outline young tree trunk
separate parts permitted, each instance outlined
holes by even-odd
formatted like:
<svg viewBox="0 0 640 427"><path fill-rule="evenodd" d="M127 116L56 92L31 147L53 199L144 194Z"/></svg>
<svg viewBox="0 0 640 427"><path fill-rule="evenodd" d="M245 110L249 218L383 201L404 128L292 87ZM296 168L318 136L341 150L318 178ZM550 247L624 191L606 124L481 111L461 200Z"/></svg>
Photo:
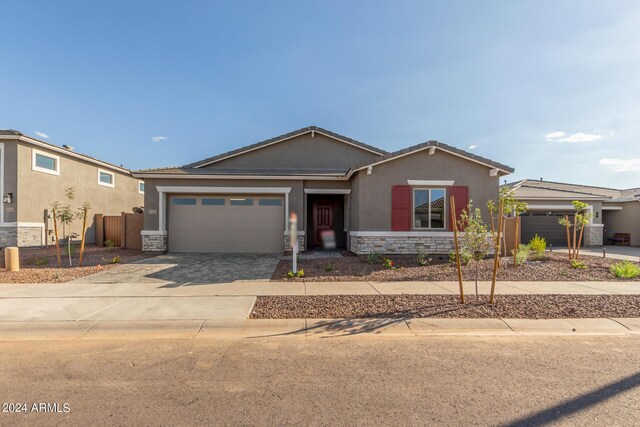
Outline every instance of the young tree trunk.
<svg viewBox="0 0 640 427"><path fill-rule="evenodd" d="M454 243L456 263L458 275L459 287L460 294L461 304L465 304L463 281L461 267L459 248L458 241L458 226L456 220L455 211L455 200L454 196L450 196L450 203L451 221L454 233Z"/></svg>
<svg viewBox="0 0 640 427"><path fill-rule="evenodd" d="M566 215L565 216L566 233L567 239L568 250L569 256L570 261L572 257L571 251L571 247L570 230L569 216L567 215Z"/></svg>
<svg viewBox="0 0 640 427"><path fill-rule="evenodd" d="M492 279L492 283L489 301L490 304L493 304L496 285L497 279L497 274L499 266L500 248L502 223L503 219L503 201L500 201L499 207L498 226L499 231L495 241L494 250L494 262Z"/></svg>
<svg viewBox="0 0 640 427"><path fill-rule="evenodd" d="M85 244L86 226L87 218L87 210L86 207L83 211L83 224L82 233L81 244L79 260L79 266L82 267L84 250Z"/></svg>
<svg viewBox="0 0 640 427"><path fill-rule="evenodd" d="M578 240L576 235L578 231L578 214L576 213L573 217L573 259L576 259L576 244Z"/></svg>
<svg viewBox="0 0 640 427"><path fill-rule="evenodd" d="M71 234L69 234L67 238L67 246L68 252L69 266L72 267L71 248Z"/></svg>
<svg viewBox="0 0 640 427"><path fill-rule="evenodd" d="M577 260L579 256L579 253L583 237L584 227L584 225L581 226L579 237L578 244L576 253L575 258Z"/></svg>
<svg viewBox="0 0 640 427"><path fill-rule="evenodd" d="M52 211L54 226L55 241L56 249L56 253L57 257L58 267L61 268L61 256L59 242L56 211L54 208Z"/></svg>
<svg viewBox="0 0 640 427"><path fill-rule="evenodd" d="M518 243L518 212L516 211L515 213L514 236L513 265L515 267L517 267L517 263Z"/></svg>

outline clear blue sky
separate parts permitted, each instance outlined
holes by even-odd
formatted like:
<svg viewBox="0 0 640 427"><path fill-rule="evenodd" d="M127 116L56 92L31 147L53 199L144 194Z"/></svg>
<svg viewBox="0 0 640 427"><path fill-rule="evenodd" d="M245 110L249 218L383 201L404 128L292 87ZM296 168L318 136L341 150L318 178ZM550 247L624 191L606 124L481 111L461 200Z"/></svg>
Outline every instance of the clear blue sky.
<svg viewBox="0 0 640 427"><path fill-rule="evenodd" d="M77 150L133 169L184 164L309 125L321 126L390 151L433 138L516 167L509 181L526 177L617 187L640 186L640 1L625 1L350 1L107 1L101 2L29 1L3 1L0 80L0 128L13 128L54 143L74 145Z"/></svg>

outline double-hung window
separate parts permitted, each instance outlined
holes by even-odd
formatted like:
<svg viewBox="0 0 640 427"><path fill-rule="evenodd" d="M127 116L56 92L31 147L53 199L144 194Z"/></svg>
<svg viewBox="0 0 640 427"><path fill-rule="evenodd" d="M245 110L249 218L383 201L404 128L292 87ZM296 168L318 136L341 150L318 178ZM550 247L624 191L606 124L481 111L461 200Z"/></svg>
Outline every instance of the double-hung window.
<svg viewBox="0 0 640 427"><path fill-rule="evenodd" d="M413 190L413 209L414 229L445 229L446 208L445 197L446 192L445 189L434 188L432 189L421 189L417 188Z"/></svg>

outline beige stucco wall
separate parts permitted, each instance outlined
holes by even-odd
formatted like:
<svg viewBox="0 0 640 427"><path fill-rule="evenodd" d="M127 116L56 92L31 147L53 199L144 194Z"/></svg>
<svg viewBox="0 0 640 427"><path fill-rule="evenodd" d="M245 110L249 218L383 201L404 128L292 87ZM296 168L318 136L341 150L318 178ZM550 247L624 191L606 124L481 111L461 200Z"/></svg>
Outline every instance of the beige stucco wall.
<svg viewBox="0 0 640 427"><path fill-rule="evenodd" d="M32 145L24 142L20 142L13 145L17 145L17 162L18 166L17 179L17 188L14 194L17 222L42 223L45 209L49 208L54 201L58 201L62 204L66 204L65 189L72 186L75 190L75 200L70 204L75 208L80 207L84 201L91 205L91 220L88 228L87 237L88 242L94 242L93 221L93 214L115 215L124 212L132 212L132 207L143 206L144 201L143 195L138 192L138 179L134 178L127 174L113 170L79 159L39 147L34 147L40 151L47 152L60 157L60 175L54 175L32 170ZM115 173L114 188L98 185L98 169L102 169ZM76 220L71 230L80 233L81 220ZM5 164L7 169L11 168L12 163L5 159ZM9 191L5 185L5 192ZM5 143L5 147L10 144Z"/></svg>
<svg viewBox="0 0 640 427"><path fill-rule="evenodd" d="M2 197L4 194L13 193L14 195L14 203L8 204L2 203L2 208L4 211L4 223L12 223L17 222L17 211L15 201L15 196L17 192L17 144L10 142L3 142L4 152L4 187Z"/></svg>
<svg viewBox="0 0 640 427"><path fill-rule="evenodd" d="M393 185L407 185L407 180L453 180L455 186L469 186L469 197L473 202L474 206L482 209L485 222L489 221L488 212L485 206L488 200L497 198L499 182L499 178L495 176L490 176L490 168L441 151L436 151L434 155L428 155L428 149L420 152L378 165L373 167L371 175L367 175L367 171L362 169L352 181L352 231L387 231L391 229L391 193Z"/></svg>
<svg viewBox="0 0 640 427"><path fill-rule="evenodd" d="M610 206L622 207L622 210L616 211L607 210L603 212L604 216L605 236L605 243L607 243L609 237L613 237L613 233L630 233L631 237L630 242L632 246L640 246L640 202L627 202L616 204L607 204Z"/></svg>
<svg viewBox="0 0 640 427"><path fill-rule="evenodd" d="M215 163L205 168L278 168L326 168L330 169L347 168L375 157L376 154L316 133L313 139L309 133L234 157Z"/></svg>

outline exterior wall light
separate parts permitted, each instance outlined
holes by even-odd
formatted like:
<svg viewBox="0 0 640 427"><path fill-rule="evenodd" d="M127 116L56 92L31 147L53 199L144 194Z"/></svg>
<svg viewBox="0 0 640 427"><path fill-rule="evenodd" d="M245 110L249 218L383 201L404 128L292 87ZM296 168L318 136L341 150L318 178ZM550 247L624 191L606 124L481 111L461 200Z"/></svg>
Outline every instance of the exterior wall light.
<svg viewBox="0 0 640 427"><path fill-rule="evenodd" d="M13 193L8 193L3 196L3 202L9 204L11 204L12 203Z"/></svg>

